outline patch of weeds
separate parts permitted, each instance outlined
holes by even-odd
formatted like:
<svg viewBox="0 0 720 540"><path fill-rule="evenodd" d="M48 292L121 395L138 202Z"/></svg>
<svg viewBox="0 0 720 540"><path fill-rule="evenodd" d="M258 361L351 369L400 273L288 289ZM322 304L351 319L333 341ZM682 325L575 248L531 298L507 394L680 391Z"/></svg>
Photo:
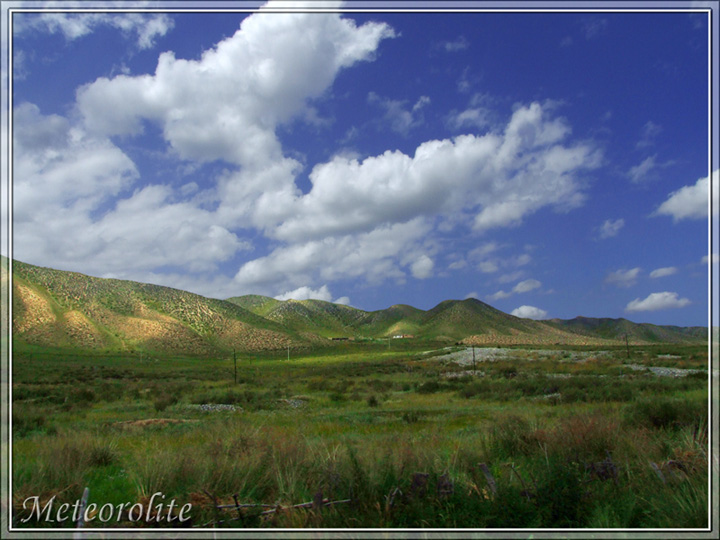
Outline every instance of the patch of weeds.
<svg viewBox="0 0 720 540"><path fill-rule="evenodd" d="M36 431L43 432L50 434L54 434L56 430L55 426L47 422L47 412L31 406L22 405L15 403L12 408L12 414L13 436L22 437Z"/></svg>
<svg viewBox="0 0 720 540"><path fill-rule="evenodd" d="M686 400L670 397L659 396L640 399L630 404L625 410L625 421L631 425L663 429L668 428L676 428L695 424L698 418L702 417L706 412L705 402L694 400Z"/></svg>
<svg viewBox="0 0 720 540"><path fill-rule="evenodd" d="M407 411L403 413L401 418L403 422L409 424L413 424L419 422L423 419L425 415L424 413L412 410L413 411Z"/></svg>
<svg viewBox="0 0 720 540"><path fill-rule="evenodd" d="M157 412L162 412L168 407L177 403L178 401L178 397L174 395L164 394L160 394L154 401L153 405Z"/></svg>
<svg viewBox="0 0 720 540"><path fill-rule="evenodd" d="M426 394L435 393L442 390L443 386L439 382L435 380L425 382L417 387L416 391L421 394Z"/></svg>

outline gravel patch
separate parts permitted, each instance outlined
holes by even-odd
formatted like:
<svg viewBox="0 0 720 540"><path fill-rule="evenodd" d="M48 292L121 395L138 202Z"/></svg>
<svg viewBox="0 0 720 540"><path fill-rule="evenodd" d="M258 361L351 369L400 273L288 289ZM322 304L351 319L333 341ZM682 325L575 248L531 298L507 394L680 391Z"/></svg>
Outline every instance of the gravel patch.
<svg viewBox="0 0 720 540"><path fill-rule="evenodd" d="M666 367L645 366L637 364L626 364L625 366L637 371L649 371L658 376L671 377L677 378L678 377L684 377L691 374L703 372L703 370L693 369L670 368Z"/></svg>
<svg viewBox="0 0 720 540"><path fill-rule="evenodd" d="M290 408L294 409L298 409L303 407L306 403L305 401L298 399L281 399L280 402L285 404L289 406Z"/></svg>
<svg viewBox="0 0 720 540"><path fill-rule="evenodd" d="M514 359L518 360L531 361L535 359L542 360L551 357L557 358L560 362L582 362L586 361L590 358L607 357L613 354L609 351L581 351L547 350L543 349L533 350L523 350L492 347L476 347L474 354L476 362L491 362L501 360ZM437 360L456 363L464 366L473 364L473 349L470 347L466 349L435 357Z"/></svg>
<svg viewBox="0 0 720 540"><path fill-rule="evenodd" d="M485 376L485 372L481 371L465 370L464 371L454 372L446 372L441 374L441 377L448 379L452 379L459 378L466 376L473 376L480 377Z"/></svg>
<svg viewBox="0 0 720 540"><path fill-rule="evenodd" d="M240 407L230 404L218 404L206 403L204 404L192 404L185 406L190 409L199 410L203 412L214 412L229 411L234 412L244 410Z"/></svg>

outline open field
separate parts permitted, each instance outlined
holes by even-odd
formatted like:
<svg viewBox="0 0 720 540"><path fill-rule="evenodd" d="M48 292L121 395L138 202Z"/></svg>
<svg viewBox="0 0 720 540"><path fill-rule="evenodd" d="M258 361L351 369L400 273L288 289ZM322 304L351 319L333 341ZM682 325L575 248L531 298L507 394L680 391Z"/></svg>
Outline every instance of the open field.
<svg viewBox="0 0 720 540"><path fill-rule="evenodd" d="M73 504L89 486L89 502L98 504L147 503L154 492L192 507L187 527L239 527L640 528L706 527L708 517L707 394L707 349L700 345L653 345L630 347L596 347L489 348L473 350L420 340L390 340L389 344L347 343L287 358L286 351L238 355L236 384L232 356L221 358L76 353L27 345L13 351L13 506L16 527L74 526L71 522L49 523L35 519L22 503L29 497ZM156 523L120 516L105 527L150 527ZM324 499L343 502L330 506L288 509L290 505ZM272 505L216 511L215 504L234 505L234 494L240 504ZM102 526L97 519L86 526Z"/></svg>

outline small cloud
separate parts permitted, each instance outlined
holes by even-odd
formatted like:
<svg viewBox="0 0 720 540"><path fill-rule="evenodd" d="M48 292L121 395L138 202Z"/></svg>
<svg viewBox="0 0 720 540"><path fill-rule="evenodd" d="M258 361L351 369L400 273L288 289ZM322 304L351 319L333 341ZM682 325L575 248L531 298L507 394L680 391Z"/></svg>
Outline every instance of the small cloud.
<svg viewBox="0 0 720 540"><path fill-rule="evenodd" d="M706 265L707 265L710 260L712 264L716 264L720 263L720 255L716 254L712 254L711 258L710 259L707 255L703 256L701 260L701 264Z"/></svg>
<svg viewBox="0 0 720 540"><path fill-rule="evenodd" d="M407 108L408 100L394 100L382 97L371 91L368 95L367 99L368 103L377 105L385 111L384 117L384 121L388 123L393 131L406 136L410 130L423 124L424 118L421 110L431 102L429 96L421 96L410 109Z"/></svg>
<svg viewBox="0 0 720 540"><path fill-rule="evenodd" d="M500 290L493 294L486 297L488 299L492 301L493 301L505 298L512 296L512 292L506 292L502 290Z"/></svg>
<svg viewBox="0 0 720 540"><path fill-rule="evenodd" d="M638 166L631 167L627 174L633 183L639 183L649 179L653 179L656 175L652 174L654 170L665 168L674 164L675 162L671 160L661 163L656 162L657 154L644 159Z"/></svg>
<svg viewBox="0 0 720 540"><path fill-rule="evenodd" d="M605 282L606 283L615 285L619 287L629 287L634 285L641 270L640 266L629 270L623 270L623 269L612 272L606 277Z"/></svg>
<svg viewBox="0 0 720 540"><path fill-rule="evenodd" d="M486 108L480 107L470 108L461 111L452 111L447 118L447 124L451 129L458 130L466 128L476 128L480 129L488 127L492 123L491 120L492 111Z"/></svg>
<svg viewBox="0 0 720 540"><path fill-rule="evenodd" d="M464 299L475 298L473 299L478 299L479 297L477 292L473 291L466 295Z"/></svg>
<svg viewBox="0 0 720 540"><path fill-rule="evenodd" d="M48 33L62 33L67 41L72 41L109 26L118 30L124 35L136 38L138 49L148 49L153 47L157 38L165 36L174 26L174 20L166 14L160 14L151 16L138 13L57 13L49 12L32 17L22 18L22 23L17 25L16 31L21 32L32 30Z"/></svg>
<svg viewBox="0 0 720 540"><path fill-rule="evenodd" d="M522 318L526 318L535 320L546 319L548 315L548 312L542 309L532 306L524 305L514 309L511 313L511 315Z"/></svg>
<svg viewBox="0 0 720 540"><path fill-rule="evenodd" d="M624 219L620 218L616 220L607 220L601 225L599 229L600 237L602 239L610 238L616 236L623 227L625 223Z"/></svg>
<svg viewBox="0 0 720 540"><path fill-rule="evenodd" d="M426 96L421 96L418 100L414 105L411 112L415 112L419 110L425 106L431 103L430 97Z"/></svg>
<svg viewBox="0 0 720 540"><path fill-rule="evenodd" d="M533 279L529 279L518 283L513 289L513 292L517 293L521 293L528 292L541 286L541 282L537 280Z"/></svg>
<svg viewBox="0 0 720 540"><path fill-rule="evenodd" d="M640 148L645 148L654 145L657 137L663 130L661 126L651 121L649 121L643 126L640 140L635 147Z"/></svg>
<svg viewBox="0 0 720 540"><path fill-rule="evenodd" d="M499 283L507 283L519 280L524 275L524 271L516 271L506 274L501 275L503 276L498 277L496 281Z"/></svg>
<svg viewBox="0 0 720 540"><path fill-rule="evenodd" d="M338 304L347 305L349 306L350 304L350 300L348 296L344 296L335 300L334 303Z"/></svg>
<svg viewBox="0 0 720 540"><path fill-rule="evenodd" d="M289 291L275 297L275 299L283 301L292 299L293 300L301 300L316 299L331 302L332 296L326 284L319 289L315 290L307 286L303 286L291 291Z"/></svg>
<svg viewBox="0 0 720 540"><path fill-rule="evenodd" d="M505 290L500 290L493 294L486 297L490 300L497 300L509 297L515 294L521 294L535 289L541 287L541 282L537 280L533 279L527 279L516 284L514 288L509 292L503 291Z"/></svg>
<svg viewBox="0 0 720 540"><path fill-rule="evenodd" d="M593 39L604 33L607 27L608 23L607 19L601 18L602 19L595 18L591 19L586 19L583 24L583 31L587 40Z"/></svg>
<svg viewBox="0 0 720 540"><path fill-rule="evenodd" d="M433 272L434 264L433 260L426 255L421 255L411 266L411 272L414 277L418 279L425 279L431 277Z"/></svg>
<svg viewBox="0 0 720 540"><path fill-rule="evenodd" d="M494 262L490 261L484 261L478 264L478 268L481 272L486 273L493 273L498 271L499 269L498 265Z"/></svg>
<svg viewBox="0 0 720 540"><path fill-rule="evenodd" d="M562 47L568 47L572 45L573 44L573 40L571 36L566 36L561 40L560 45Z"/></svg>
<svg viewBox="0 0 720 540"><path fill-rule="evenodd" d="M655 161L657 156L655 155L649 157L644 160L638 165L630 168L631 169L627 173L633 183L637 183L643 180L656 165Z"/></svg>
<svg viewBox="0 0 720 540"><path fill-rule="evenodd" d="M678 294L674 292L660 292L653 293L643 300L638 298L628 303L625 309L627 312L654 311L669 309L673 309L685 307L691 303L689 299L685 298L678 298Z"/></svg>
<svg viewBox="0 0 720 540"><path fill-rule="evenodd" d="M448 41L441 43L441 47L447 52L455 52L467 49L469 47L470 43L465 36L461 35L452 41Z"/></svg>
<svg viewBox="0 0 720 540"><path fill-rule="evenodd" d="M657 278L672 275L677 273L678 269L675 267L662 267L664 268L659 268L652 271L649 273L650 278Z"/></svg>

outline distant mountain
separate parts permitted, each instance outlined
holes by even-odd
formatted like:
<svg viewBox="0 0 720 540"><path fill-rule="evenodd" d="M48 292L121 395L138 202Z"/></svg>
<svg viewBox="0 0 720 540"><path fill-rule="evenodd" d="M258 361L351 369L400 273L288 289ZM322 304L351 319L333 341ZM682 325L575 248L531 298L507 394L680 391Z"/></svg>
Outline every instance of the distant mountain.
<svg viewBox="0 0 720 540"><path fill-rule="evenodd" d="M630 342L638 344L662 341L675 342L699 342L707 340L707 330L701 327L686 328L633 323L624 319L601 319L579 318L573 321L588 321L585 323L559 320L537 321L515 317L475 299L444 301L426 312L408 305L395 305L383 310L368 312L350 307L317 300L285 301L254 295L228 299L295 331L309 332L326 337L369 338L387 338L397 336L411 336L419 338L470 344L554 344L559 343L588 345L617 344L624 341L626 332ZM602 324L590 321L609 321Z"/></svg>
<svg viewBox="0 0 720 540"><path fill-rule="evenodd" d="M629 341L640 341L652 343L658 342L708 341L708 327L691 327L663 326L644 323L635 323L623 318L616 319L608 318L594 318L579 316L570 320L552 319L546 322L561 329L583 334L597 336L608 339L623 340L627 334Z"/></svg>
<svg viewBox="0 0 720 540"><path fill-rule="evenodd" d="M511 316L476 299L447 300L426 311L406 305L395 305L383 310L369 312L348 306L318 300L284 301L258 295L248 295L219 300L167 287L124 280L96 278L77 273L43 268L15 261L13 265L13 342L82 349L141 350L178 354L209 355L232 350L253 351L330 345L330 338L383 338L405 337L479 345L528 344L620 344L628 336L629 341L639 344L661 342L707 342L707 328L697 327L686 328L634 323L625 319L599 319L580 317L570 320L535 321ZM2 266L2 280L8 279L5 259Z"/></svg>

